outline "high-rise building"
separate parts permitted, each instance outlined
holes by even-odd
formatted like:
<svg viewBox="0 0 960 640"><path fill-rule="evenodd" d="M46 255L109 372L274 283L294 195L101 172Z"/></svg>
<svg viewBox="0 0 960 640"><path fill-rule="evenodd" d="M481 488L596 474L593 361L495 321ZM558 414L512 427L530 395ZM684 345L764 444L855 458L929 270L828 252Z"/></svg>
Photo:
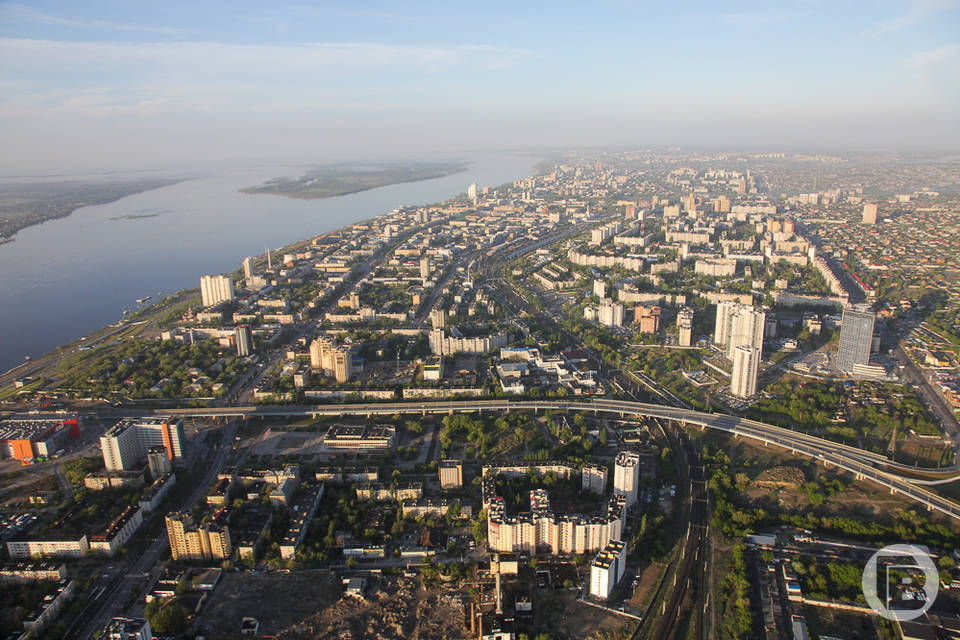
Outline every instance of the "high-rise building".
<svg viewBox="0 0 960 640"><path fill-rule="evenodd" d="M463 466L461 461L457 460L442 460L439 465L439 480L442 488L446 489L453 488L460 488L463 484Z"/></svg>
<svg viewBox="0 0 960 640"><path fill-rule="evenodd" d="M352 374L352 358L353 354L351 345L338 345L325 336L316 338L310 345L311 368L324 371L324 375L333 376L337 382L348 382Z"/></svg>
<svg viewBox="0 0 960 640"><path fill-rule="evenodd" d="M470 184L467 190L467 195L470 199L475 201L478 196L478 186L476 182Z"/></svg>
<svg viewBox="0 0 960 640"><path fill-rule="evenodd" d="M862 223L867 224L876 224L878 211L878 205L875 203L866 203L863 208L862 219Z"/></svg>
<svg viewBox="0 0 960 640"><path fill-rule="evenodd" d="M658 333L660 328L661 310L660 306L644 306L640 305L635 308L635 313L634 322L638 324L639 328L642 333Z"/></svg>
<svg viewBox="0 0 960 640"><path fill-rule="evenodd" d="M251 355L253 341L250 327L246 325L240 325L235 328L235 340L237 351L237 355L241 357Z"/></svg>
<svg viewBox="0 0 960 640"><path fill-rule="evenodd" d="M423 257L420 261L420 275L421 279L425 281L429 279L431 274L431 263L429 257Z"/></svg>
<svg viewBox="0 0 960 640"><path fill-rule="evenodd" d="M432 309L429 315L432 328L437 329L445 329L446 325L446 313L442 308Z"/></svg>
<svg viewBox="0 0 960 640"><path fill-rule="evenodd" d="M163 476L172 471L172 466L171 461L164 446L151 446L147 452L147 464L151 477L155 480Z"/></svg>
<svg viewBox="0 0 960 640"><path fill-rule="evenodd" d="M253 258L248 256L242 262L243 273L245 279L250 279L254 273L254 263Z"/></svg>
<svg viewBox="0 0 960 640"><path fill-rule="evenodd" d="M627 507L633 506L637 501L640 475L640 457L638 453L631 451L621 451L616 455L614 470L614 494L625 496Z"/></svg>
<svg viewBox="0 0 960 640"><path fill-rule="evenodd" d="M107 470L114 471L130 470L138 465L148 453L151 447L162 446L170 460L183 458L183 442L182 419L169 417L145 417L138 420L123 420L112 427L100 438L102 453Z"/></svg>
<svg viewBox="0 0 960 640"><path fill-rule="evenodd" d="M870 357L875 319L875 314L870 311L868 305L856 305L852 307L848 307L843 310L839 345L837 355L837 369L846 372L852 372L855 365L867 365Z"/></svg>
<svg viewBox="0 0 960 640"><path fill-rule="evenodd" d="M605 491L607 479L607 467L599 465L585 465L581 472L581 490L601 494Z"/></svg>
<svg viewBox="0 0 960 640"><path fill-rule="evenodd" d="M746 305L730 302L720 302L717 306L714 343L719 346L725 346L727 357L732 360L735 349L741 345L745 344L762 350L765 322L765 315L762 310Z"/></svg>
<svg viewBox="0 0 960 640"><path fill-rule="evenodd" d="M714 202L714 206L715 212L720 213L729 213L731 209L730 199L723 195L721 195L716 198Z"/></svg>
<svg viewBox="0 0 960 640"><path fill-rule="evenodd" d="M685 210L689 213L695 212L696 208L696 197L694 193L689 193L683 200Z"/></svg>
<svg viewBox="0 0 960 640"><path fill-rule="evenodd" d="M611 540L595 557L591 565L590 576L590 596L607 600L624 575L626 563L626 546L621 540Z"/></svg>
<svg viewBox="0 0 960 640"><path fill-rule="evenodd" d="M201 277L201 297L203 306L208 307L224 302L234 300L235 296L232 279L229 275L205 275Z"/></svg>
<svg viewBox="0 0 960 640"><path fill-rule="evenodd" d="M694 313L693 308L685 307L678 313L677 322L679 332L678 341L679 346L692 346L692 336Z"/></svg>
<svg viewBox="0 0 960 640"><path fill-rule="evenodd" d="M149 623L146 619L140 618L132 618L114 617L107 625L101 637L105 640L153 640L152 631Z"/></svg>
<svg viewBox="0 0 960 640"><path fill-rule="evenodd" d="M606 297L606 282L599 279L595 279L593 283L593 292L596 296L602 300Z"/></svg>
<svg viewBox="0 0 960 640"><path fill-rule="evenodd" d="M748 344L738 345L734 352L730 391L733 395L744 398L751 397L756 394L761 350Z"/></svg>
<svg viewBox="0 0 960 640"><path fill-rule="evenodd" d="M623 326L624 307L620 304L607 301L600 305L598 311L598 321L602 324L608 326L619 327Z"/></svg>
<svg viewBox="0 0 960 640"><path fill-rule="evenodd" d="M189 511L184 511L168 514L165 519L172 559L177 560L224 560L229 558L232 552L229 527L221 522L226 518L223 509L214 516L206 518L198 526Z"/></svg>

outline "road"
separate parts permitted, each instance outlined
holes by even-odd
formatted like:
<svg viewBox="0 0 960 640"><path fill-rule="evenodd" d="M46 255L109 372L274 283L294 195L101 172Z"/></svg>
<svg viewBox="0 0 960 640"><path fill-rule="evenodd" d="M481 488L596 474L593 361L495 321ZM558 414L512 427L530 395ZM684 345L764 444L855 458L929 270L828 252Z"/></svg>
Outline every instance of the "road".
<svg viewBox="0 0 960 640"><path fill-rule="evenodd" d="M445 413L520 410L540 411L544 410L579 411L650 417L676 421L687 425L718 430L790 451L793 455L802 455L853 473L858 479L871 481L921 504L927 508L960 520L960 505L918 486L930 482L923 477L950 480L960 478L958 470L919 470L892 462L881 456L846 445L761 422L733 416L617 399L594 399L589 401L569 400L473 400L309 405L257 406L206 408L191 408L156 410L154 414L197 417L332 416L371 416L375 415Z"/></svg>
<svg viewBox="0 0 960 640"><path fill-rule="evenodd" d="M104 628L111 619L119 614L126 603L124 594L126 581L147 575L167 552L169 548L169 542L166 535L161 535L151 543L145 552L123 570L117 573L101 597L91 604L96 608L79 616L73 628L69 630L65 637L69 639L84 640L91 637L97 631ZM180 509L188 509L202 500L231 453L238 422L234 420L225 430L221 442L215 446L216 455L203 479L196 483L196 488Z"/></svg>

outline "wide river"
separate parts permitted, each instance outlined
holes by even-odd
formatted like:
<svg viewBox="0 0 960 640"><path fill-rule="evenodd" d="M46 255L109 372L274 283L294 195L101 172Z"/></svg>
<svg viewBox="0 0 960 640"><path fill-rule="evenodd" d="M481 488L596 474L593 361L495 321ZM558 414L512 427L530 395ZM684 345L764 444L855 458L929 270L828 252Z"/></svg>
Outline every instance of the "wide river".
<svg viewBox="0 0 960 640"><path fill-rule="evenodd" d="M339 197L315 200L299 200L273 195L247 195L237 190L279 176L300 176L301 169L268 167L209 171L199 177L166 187L125 197L113 203L80 208L67 217L24 229L9 243L0 245L0 373L24 361L24 356L38 356L119 319L124 308L136 308L136 299L184 289L198 286L202 274L227 272L236 269L245 256L263 253L265 247L276 248L408 205L433 204L465 191L469 183L496 186L531 174L538 159L530 156L476 154L466 171L441 178L384 187ZM131 219L123 216L151 216Z"/></svg>

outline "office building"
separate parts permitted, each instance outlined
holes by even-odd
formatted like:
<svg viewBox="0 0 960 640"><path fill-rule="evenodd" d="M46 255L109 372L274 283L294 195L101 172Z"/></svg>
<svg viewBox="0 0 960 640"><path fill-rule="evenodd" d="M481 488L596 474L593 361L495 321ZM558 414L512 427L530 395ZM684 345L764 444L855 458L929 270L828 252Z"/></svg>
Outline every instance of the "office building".
<svg viewBox="0 0 960 640"><path fill-rule="evenodd" d="M692 336L694 313L693 309L686 307L679 312L677 317L678 335L678 345L687 347L692 345Z"/></svg>
<svg viewBox="0 0 960 640"><path fill-rule="evenodd" d="M744 398L751 397L756 394L760 359L760 349L745 344L737 347L734 351L733 365L730 390L733 395Z"/></svg>
<svg viewBox="0 0 960 640"><path fill-rule="evenodd" d="M631 451L621 451L616 455L614 469L614 493L626 497L626 504L628 508L637 502L639 489L640 469L640 457L638 453Z"/></svg>
<svg viewBox="0 0 960 640"><path fill-rule="evenodd" d="M316 370L322 370L323 374L334 377L336 381L341 383L349 381L353 374L352 362L353 358L352 347L348 345L337 345L331 339L324 336L316 339L311 343L310 350L311 367Z"/></svg>
<svg viewBox="0 0 960 640"><path fill-rule="evenodd" d="M224 523L226 515L225 510L220 510L213 517L208 516L199 524L195 523L189 510L168 514L165 519L172 559L177 560L227 560L232 553L229 528Z"/></svg>
<svg viewBox="0 0 960 640"><path fill-rule="evenodd" d="M235 327L235 340L237 351L237 355L241 357L250 355L253 343L252 334L249 326L245 325Z"/></svg>
<svg viewBox="0 0 960 640"><path fill-rule="evenodd" d="M604 600L608 599L613 591L624 575L626 562L626 545L620 540L611 540L595 557L591 565L590 574L590 596Z"/></svg>
<svg viewBox="0 0 960 640"><path fill-rule="evenodd" d="M581 472L581 490L601 494L605 491L607 479L607 470L605 466L595 465L585 465Z"/></svg>
<svg viewBox="0 0 960 640"><path fill-rule="evenodd" d="M862 224L876 224L878 211L878 205L875 203L866 203L863 208L862 219Z"/></svg>
<svg viewBox="0 0 960 640"><path fill-rule="evenodd" d="M112 471L130 470L138 465L147 455L151 447L162 446L169 460L179 459L183 457L183 445L184 439L181 418L165 417L146 417L136 420L126 419L119 422L108 430L100 439L101 447L106 469Z"/></svg>
<svg viewBox="0 0 960 640"><path fill-rule="evenodd" d="M224 302L232 301L235 297L232 279L229 275L205 275L201 277L201 298L203 307L209 307Z"/></svg>
<svg viewBox="0 0 960 640"><path fill-rule="evenodd" d="M856 305L852 307L848 307L843 310L839 345L837 355L837 368L841 371L851 373L856 365L868 365L872 346L875 314L870 311L868 305Z"/></svg>
<svg viewBox="0 0 960 640"><path fill-rule="evenodd" d="M762 350L765 324L765 315L762 310L750 306L732 302L720 302L717 307L714 341L717 346L725 347L727 357L732 360L736 348L745 344Z"/></svg>
<svg viewBox="0 0 960 640"><path fill-rule="evenodd" d="M324 446L329 448L358 450L389 449L395 445L395 427L388 425L333 425L328 430L323 440Z"/></svg>
<svg viewBox="0 0 960 640"><path fill-rule="evenodd" d="M253 276L254 272L254 265L252 257L246 257L242 262L243 273L245 279L249 279Z"/></svg>
<svg viewBox="0 0 960 640"><path fill-rule="evenodd" d="M455 460L442 460L439 465L439 480L442 488L446 489L459 488L463 486L463 466L461 461Z"/></svg>
<svg viewBox="0 0 960 640"><path fill-rule="evenodd" d="M140 618L131 618L115 617L108 624L103 633L100 637L105 640L153 640L150 624L146 619Z"/></svg>

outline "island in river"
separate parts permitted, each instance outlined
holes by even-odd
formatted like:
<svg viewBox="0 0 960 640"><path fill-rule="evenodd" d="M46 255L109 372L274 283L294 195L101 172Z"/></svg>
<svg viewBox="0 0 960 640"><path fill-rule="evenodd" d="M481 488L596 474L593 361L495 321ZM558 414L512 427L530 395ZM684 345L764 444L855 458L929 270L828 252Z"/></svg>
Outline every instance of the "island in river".
<svg viewBox="0 0 960 640"><path fill-rule="evenodd" d="M60 181L50 182L0 183L0 243L10 240L14 234L24 228L50 220L68 216L77 209L84 206L110 203L130 195L170 185L180 181L176 179L149 179L99 182Z"/></svg>
<svg viewBox="0 0 960 640"><path fill-rule="evenodd" d="M280 177L272 179L256 186L241 189L242 193L279 195L301 199L315 199L339 196L396 184L420 181L443 177L466 170L468 166L464 163L442 162L418 162L416 163L391 164L341 165L311 169L299 178Z"/></svg>

